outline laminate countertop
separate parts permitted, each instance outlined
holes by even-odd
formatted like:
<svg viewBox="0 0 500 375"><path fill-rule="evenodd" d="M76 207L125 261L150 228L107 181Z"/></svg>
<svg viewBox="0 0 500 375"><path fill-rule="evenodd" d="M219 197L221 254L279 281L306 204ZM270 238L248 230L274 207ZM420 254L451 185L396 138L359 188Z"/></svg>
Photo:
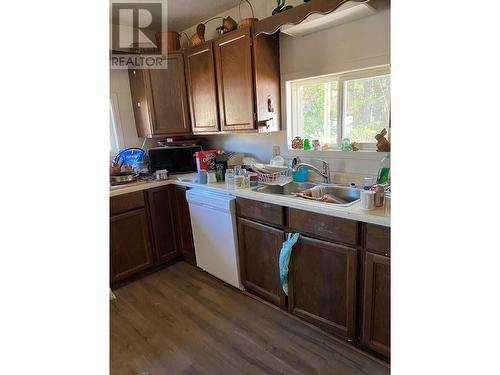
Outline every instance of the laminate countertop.
<svg viewBox="0 0 500 375"><path fill-rule="evenodd" d="M198 188L220 193L228 194L234 196L308 211L343 218L390 227L390 217L385 216L383 207L368 211L362 209L360 201L348 207L341 207L326 203L313 201L308 200L296 197L270 194L252 191L252 188L233 190L226 189L225 183L199 184L196 182L197 176L194 172L193 174L188 174L173 176L168 180L158 181L139 181L125 185L113 186L110 189L110 197L172 184L194 188Z"/></svg>

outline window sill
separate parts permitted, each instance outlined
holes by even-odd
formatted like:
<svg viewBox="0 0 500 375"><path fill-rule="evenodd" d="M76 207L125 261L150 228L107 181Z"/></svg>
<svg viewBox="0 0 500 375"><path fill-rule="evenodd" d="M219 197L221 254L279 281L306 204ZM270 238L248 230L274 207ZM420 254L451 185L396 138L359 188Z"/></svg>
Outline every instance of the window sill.
<svg viewBox="0 0 500 375"><path fill-rule="evenodd" d="M345 152L337 150L318 151L310 150L305 150L287 149L282 152L282 156L294 157L297 156L302 157L325 158L346 159L369 160L381 160L389 153L385 152L378 152L374 150L361 150L353 152Z"/></svg>

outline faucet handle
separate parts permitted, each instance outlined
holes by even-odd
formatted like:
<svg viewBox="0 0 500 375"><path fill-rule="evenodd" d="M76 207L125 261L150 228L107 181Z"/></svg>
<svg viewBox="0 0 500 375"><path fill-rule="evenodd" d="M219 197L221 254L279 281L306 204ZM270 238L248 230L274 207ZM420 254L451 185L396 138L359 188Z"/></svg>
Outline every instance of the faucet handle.
<svg viewBox="0 0 500 375"><path fill-rule="evenodd" d="M323 166L323 168L325 171L329 170L329 162L325 160L321 159L316 159L321 162L322 162Z"/></svg>

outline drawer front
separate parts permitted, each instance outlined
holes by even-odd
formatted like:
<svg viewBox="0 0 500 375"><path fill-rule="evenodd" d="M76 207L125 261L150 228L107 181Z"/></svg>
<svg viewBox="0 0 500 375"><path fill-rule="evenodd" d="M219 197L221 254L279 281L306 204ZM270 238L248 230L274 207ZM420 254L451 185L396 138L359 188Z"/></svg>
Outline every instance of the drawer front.
<svg viewBox="0 0 500 375"><path fill-rule="evenodd" d="M372 252L382 255L386 256L390 256L390 228L388 227L372 224L365 224L365 249Z"/></svg>
<svg viewBox="0 0 500 375"><path fill-rule="evenodd" d="M243 217L261 222L270 224L278 226L284 226L284 209L282 206L241 198L237 198L236 202L237 210L237 215Z"/></svg>
<svg viewBox="0 0 500 375"><path fill-rule="evenodd" d="M356 221L339 218L321 214L314 213L297 209L289 208L288 211L288 228L301 232L310 234L318 237L337 242L353 245L357 245L358 228L358 224Z"/></svg>
<svg viewBox="0 0 500 375"><path fill-rule="evenodd" d="M110 198L110 215L115 215L146 206L145 205L144 195L143 191L136 192L115 196Z"/></svg>

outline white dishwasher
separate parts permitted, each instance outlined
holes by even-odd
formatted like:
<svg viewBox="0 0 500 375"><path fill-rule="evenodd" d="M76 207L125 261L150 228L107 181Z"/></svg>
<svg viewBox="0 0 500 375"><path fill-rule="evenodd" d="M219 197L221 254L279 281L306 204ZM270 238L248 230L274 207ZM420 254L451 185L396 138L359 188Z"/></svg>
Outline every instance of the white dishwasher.
<svg viewBox="0 0 500 375"><path fill-rule="evenodd" d="M224 194L211 192L200 189L192 189L185 192L189 206L194 242L197 266L218 278L238 288L243 289L240 280L235 207L235 197Z"/></svg>

